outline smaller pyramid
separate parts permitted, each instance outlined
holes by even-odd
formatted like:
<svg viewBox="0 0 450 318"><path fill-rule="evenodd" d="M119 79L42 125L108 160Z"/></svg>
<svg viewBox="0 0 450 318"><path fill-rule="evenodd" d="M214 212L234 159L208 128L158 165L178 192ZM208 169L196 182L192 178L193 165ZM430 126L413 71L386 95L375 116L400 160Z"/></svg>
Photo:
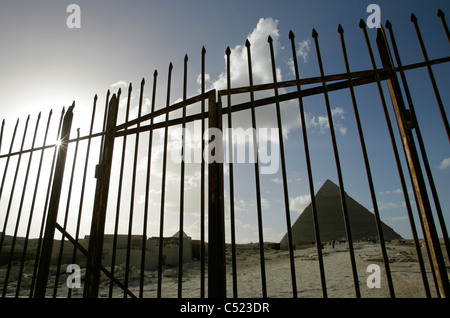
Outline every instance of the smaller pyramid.
<svg viewBox="0 0 450 318"><path fill-rule="evenodd" d="M335 240L347 239L339 187L331 181L327 180L315 195L316 206L320 237L321 241L324 242ZM374 214L369 211L345 193L348 214L351 232L352 240L379 240ZM311 202L300 215L291 228L293 246L308 243L316 242L314 227L312 209ZM385 223L381 222L383 235L385 240L401 239L401 236ZM280 243L281 247L286 248L288 245L288 236L286 232Z"/></svg>

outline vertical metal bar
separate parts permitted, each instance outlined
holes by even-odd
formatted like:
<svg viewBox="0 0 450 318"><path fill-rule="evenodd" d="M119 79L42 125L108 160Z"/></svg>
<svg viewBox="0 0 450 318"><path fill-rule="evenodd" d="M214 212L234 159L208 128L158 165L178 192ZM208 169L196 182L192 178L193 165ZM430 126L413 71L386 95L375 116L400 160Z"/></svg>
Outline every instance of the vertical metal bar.
<svg viewBox="0 0 450 318"><path fill-rule="evenodd" d="M204 138L205 126L205 96L204 98L205 90L205 58L206 50L204 45L202 49L201 66L201 72L202 76L201 91L202 95L201 104L201 129L202 133L201 140L202 153L201 166L200 204L200 261L201 265L200 272L200 297L205 299L205 163L204 156L205 142Z"/></svg>
<svg viewBox="0 0 450 318"><path fill-rule="evenodd" d="M52 254L52 249L57 217L63 179L67 153L67 147L72 123L73 115L74 102L65 115L64 122L62 127L60 141L54 175L51 194L46 221L45 232L43 239L43 247L39 264L39 269L37 276L35 295L36 298L45 298L48 277Z"/></svg>
<svg viewBox="0 0 450 318"><path fill-rule="evenodd" d="M341 168L340 161L334 127L328 94L325 80L322 80L322 82L324 93L324 97L327 111L328 121L330 128L330 134L331 136L333 149L339 184L341 200L341 204L348 243L354 278L356 274L356 279L355 286L358 284L356 270L356 266L354 258L353 243L347 207L345 191L343 181ZM314 38L318 62L319 66L320 74L322 78L325 76L324 73L320 51L318 40L318 34L314 28L313 30L312 37ZM355 287L357 295L359 297L359 292L357 287ZM321 245L321 242L318 242L318 245Z"/></svg>
<svg viewBox="0 0 450 318"><path fill-rule="evenodd" d="M278 133L280 148L281 165L282 171L283 189L285 208L285 212L289 246L292 247L292 240L291 217L290 213L289 200L287 180L287 176L285 158L283 135L282 130L282 126L279 97L275 61L273 44L273 40L270 35L268 38L269 45L272 69L273 83L275 84L274 88L274 92L276 101L276 111L277 117ZM294 298L297 298L297 290L296 277L294 257L293 249L289 248L291 274L292 289Z"/></svg>
<svg viewBox="0 0 450 318"><path fill-rule="evenodd" d="M100 269L102 256L104 232L109 189L112 160L114 147L115 131L119 101L114 93L109 104L108 115L102 154L102 159L96 169L96 174L97 180L93 213L92 217L88 253L86 269L86 276L84 290L84 297L89 298L98 298Z"/></svg>
<svg viewBox="0 0 450 318"><path fill-rule="evenodd" d="M1 199L3 191L7 173L11 156L10 155L12 152L12 148L14 144L16 134L19 122L19 117L16 122L13 134L10 145L9 151L9 155L7 158L2 178L2 182L0 188L0 199ZM1 247L3 244L4 234L5 236L4 230L3 232L0 245Z"/></svg>
<svg viewBox="0 0 450 318"><path fill-rule="evenodd" d="M17 284L16 294L15 297L19 297L19 293L21 284L21 280L24 268L25 261L28 242L31 226L33 215L37 193L38 185L39 185L41 169L45 150L43 149L41 153L36 179L34 190L33 197L31 204L30 212L28 222L21 259L21 265L19 271L19 278ZM52 109L49 113L48 119L43 141L43 147L45 147L48 134L49 126L51 121L52 113Z"/></svg>
<svg viewBox="0 0 450 318"><path fill-rule="evenodd" d="M415 111L409 88L406 79L406 77L403 70L400 70L400 74L405 93L411 114L415 132L421 153L423 162L427 175L428 181L435 205L436 209L436 213L438 217L440 224L445 245L448 259L450 260L450 245L447 228L446 227L439 199L429 163L419 125ZM401 67L402 65L392 28L392 24L387 20L386 27L389 31L394 52L398 66Z"/></svg>
<svg viewBox="0 0 450 318"><path fill-rule="evenodd" d="M234 167L233 162L234 158L233 153L232 127L231 96L230 92L231 86L231 74L230 69L231 65L230 58L231 51L228 46L226 50L227 68L227 89L228 91L227 96L228 118L228 123L229 133L228 137L229 149L229 164L230 202L230 211L231 233L232 266L232 270L233 290L233 298L238 298L237 275L236 243L235 217L234 200Z"/></svg>
<svg viewBox="0 0 450 318"><path fill-rule="evenodd" d="M167 166L167 154L168 132L168 124L170 109L169 111L170 100L171 78L173 65L171 62L169 65L168 77L166 106L165 131L164 141L163 160L162 183L161 191L160 222L158 260L158 276L157 297L161 299L162 287L162 274L163 258L163 254L164 236L163 238L164 230L164 218L165 196L166 170Z"/></svg>
<svg viewBox="0 0 450 318"><path fill-rule="evenodd" d="M179 228L179 253L178 276L178 298L182 298L182 287L183 265L183 243L184 239L183 235L184 219L184 189L185 167L185 158L186 152L185 145L185 141L186 133L185 135L186 123L186 106L187 105L183 104L182 115L182 143L181 147L182 155L181 163L180 192L180 205ZM187 100L186 99L187 89L187 68L188 56L186 53L184 60L184 69L183 92L183 101Z"/></svg>
<svg viewBox="0 0 450 318"><path fill-rule="evenodd" d="M208 262L208 298L226 298L226 272L225 247L224 201L223 169L222 156L222 139L220 140L215 140L214 157L220 159L209 162L208 169L209 188L208 217L209 227ZM213 128L222 130L222 113L221 108L216 102L216 90L211 90L209 96L209 129Z"/></svg>
<svg viewBox="0 0 450 318"><path fill-rule="evenodd" d="M376 78L377 86L379 94L389 131L392 144L394 149L394 153L396 152L395 139L392 130L389 117L385 99L381 84L380 79L378 74L376 74ZM383 258L390 295L393 299L395 296L392 280L392 278L389 265L389 261L384 241L380 239L380 244ZM361 18L359 26L363 31L365 39L369 54L373 69L376 70L376 65L369 39L367 34L366 25L365 23Z"/></svg>
<svg viewBox="0 0 450 318"><path fill-rule="evenodd" d="M300 82L299 70L298 66L297 55L295 45L295 37L294 33L290 30L289 37L291 41L292 55L294 66L295 75L297 84L296 85L298 96L299 108L301 121L303 140L308 177L311 201L312 213L314 229L315 234L316 242L321 242L319 228L318 223L317 208L315 199L315 195L312 171L306 125L305 113L303 100ZM321 248L318 248L318 253L319 269L320 273L323 297L327 299L327 292L325 274L322 253ZM289 246L290 250L294 246Z"/></svg>
<svg viewBox="0 0 450 318"><path fill-rule="evenodd" d="M68 196L67 200L63 226L64 232L61 233L62 237L60 243L60 247L58 260L56 270L55 283L54 285L53 298L56 298L57 296L58 287L61 264L64 248L64 234L66 230L69 212L72 192L73 182L76 164L78 151L80 131L78 127L77 132L77 140L75 144L75 149L72 162L72 168L69 185L68 192Z"/></svg>
<svg viewBox="0 0 450 318"><path fill-rule="evenodd" d="M127 141L127 136L125 133L122 145L121 165L119 174L119 178L117 199L115 220L115 224L114 231L112 252L111 261L111 272L109 294L109 298L112 298L114 285L114 276L116 255L117 245L118 225L120 212L122 193L123 176L125 157ZM128 95L125 122L128 122L130 106L131 92L132 88L132 84L130 83L128 91ZM120 96L121 92L119 89L117 101L120 102ZM125 126L125 132L128 128L128 126Z"/></svg>
<svg viewBox="0 0 450 318"><path fill-rule="evenodd" d="M33 156L34 151L31 151L30 155L28 159L27 169L25 175L20 203L19 204L18 214L12 241L11 245L8 265L5 277L5 280L3 290L3 296L5 298L8 285L9 276L11 268L14 252L17 235L21 217L24 200L25 195L28 182L27 182L30 170L30 168ZM32 149L34 148L36 138L41 116L41 113L39 113L36 123L31 148ZM16 287L16 294L20 287L20 283ZM19 275L18 280L19 278L19 282L21 278ZM17 170L20 169L18 165Z"/></svg>
<svg viewBox="0 0 450 318"><path fill-rule="evenodd" d="M51 168L49 177L47 185L47 189L45 202L43 210L40 229L36 251L34 266L31 285L30 290L30 298L32 298L34 294L35 290L35 285L37 277L37 273L39 264L41 245L42 246L43 237L45 226L45 222L47 214L47 209L51 191L52 184L52 180L54 173L54 169L56 161L56 157L58 152L58 147L55 146L54 148ZM64 118L65 110L64 106L61 112L59 124L58 128L56 132L57 136L57 140L59 140L62 132L61 129Z"/></svg>
<svg viewBox="0 0 450 318"><path fill-rule="evenodd" d="M448 297L450 292L449 287L449 283L440 245L432 215L426 188L412 134L407 125L407 118L405 118L406 111L400 87L397 80L385 35L383 29L379 28L377 34L377 44L381 60L384 68L390 75L387 82L399 129L413 185L414 191L418 200L418 209L423 221L425 228L426 236L432 257L433 261L433 265L438 283L439 292L442 297Z"/></svg>
<svg viewBox="0 0 450 318"><path fill-rule="evenodd" d="M8 203L5 219L3 227L2 236L0 243L0 255L2 251L2 250L7 226L13 198L17 179L18 173L19 172L23 149L27 133L28 125L30 117L29 115L28 115L25 126L22 140L19 154L15 172L11 189L10 197Z"/></svg>
<svg viewBox="0 0 450 318"><path fill-rule="evenodd" d="M440 9L439 9L437 13L437 15L441 20L441 22L443 26L445 32L448 40L450 44L450 34L449 29L447 25L444 12Z"/></svg>
<svg viewBox="0 0 450 318"><path fill-rule="evenodd" d="M379 217L378 207L374 188L370 166L365 143L364 136L362 128L357 104L353 86L350 76L349 77L349 86L352 102L354 112L358 130L366 171L374 211L376 224L380 239L384 239L382 233L381 225ZM346 48L344 37L344 31L341 25L339 25L338 31L340 35L342 48L345 65L347 74L350 74L350 68ZM355 286L356 293L358 298L361 296L358 284L358 277L356 271L356 265L354 262L354 255L352 255L352 264L354 271L353 271Z"/></svg>
<svg viewBox="0 0 450 318"><path fill-rule="evenodd" d="M152 116L150 123L149 141L148 145L147 162L147 170L146 183L145 198L143 228L142 252L141 257L141 267L140 286L140 290L139 297L143 299L144 277L145 266L146 252L147 231L148 213L148 208L150 201L150 187L151 165L152 150L153 130L153 122L154 120ZM151 108L151 114L153 114L155 109L156 88L157 82L157 78L158 72L155 70L153 77L152 103Z"/></svg>
<svg viewBox="0 0 450 318"><path fill-rule="evenodd" d="M253 133L253 144L255 164L254 165L254 169L256 185L256 198L257 208L258 228L260 255L261 279L262 288L262 292L263 298L267 298L266 277L264 251L263 227L262 220L262 212L261 201L260 186L259 169L258 148L258 144L256 136L256 129L255 106L254 98L253 81L252 66L250 46L252 46L247 38L246 43L248 64L249 81L250 89L251 109L251 113Z"/></svg>
<svg viewBox="0 0 450 318"><path fill-rule="evenodd" d="M138 156L140 135L140 120L137 123L137 130L135 138L134 156L133 163L132 180L131 187L130 210L128 227L127 248L126 255L125 278L125 283L124 281L125 288L123 297L126 298L127 294L129 274L129 270L131 250L132 227L133 223L134 208L134 204L136 184L136 176L138 160ZM142 113L142 109L143 93L145 82L144 77L141 82L140 91L140 95L138 111L138 118L140 118Z"/></svg>
<svg viewBox="0 0 450 318"><path fill-rule="evenodd" d="M2 122L0 134L0 154L1 152L1 147L3 138L3 134L5 123L5 119L3 119Z"/></svg>
<svg viewBox="0 0 450 318"><path fill-rule="evenodd" d="M411 14L411 22L413 22L414 26L419 42L424 59L427 65L427 68L432 85L433 89L438 105L447 135L450 142L450 128L446 114L443 104L436 82L429 60L428 56L423 40L417 21L416 15Z"/></svg>
<svg viewBox="0 0 450 318"><path fill-rule="evenodd" d="M73 252L72 257L72 264L76 264L76 257L78 248L77 246L79 237L79 233L81 224L81 219L83 207L85 188L87 173L88 164L89 164L90 151L93 129L94 122L96 110L96 105L98 98L97 93L94 98L92 113L90 127L87 147L86 151L86 155L84 163L84 167L83 178L81 186L81 191L79 203L79 208L75 236L75 240L76 244L74 244ZM68 288L68 298L71 298L72 292L72 288ZM109 97L109 91L108 89L107 100Z"/></svg>

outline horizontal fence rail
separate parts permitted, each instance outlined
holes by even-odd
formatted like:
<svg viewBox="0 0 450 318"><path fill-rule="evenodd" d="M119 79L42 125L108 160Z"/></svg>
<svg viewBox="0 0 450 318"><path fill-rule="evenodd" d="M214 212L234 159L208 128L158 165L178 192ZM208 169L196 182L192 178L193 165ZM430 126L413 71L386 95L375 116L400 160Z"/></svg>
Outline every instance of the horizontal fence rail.
<svg viewBox="0 0 450 318"><path fill-rule="evenodd" d="M450 244L444 217L448 210L441 203L421 128L421 120L405 75L426 69L441 119L440 124L450 140L446 108L433 70L450 62L450 56L430 59L421 34L417 17L412 14L411 19L424 60L403 66L391 22L379 28L375 42L371 41L364 20L359 25L366 45L368 70L353 71L342 26L338 26L342 66L346 72L326 75L318 31L312 30L318 77L301 78L294 32L289 33L294 79L282 80L278 79L273 40L269 35L267 43L272 79L270 83L254 84L252 42L245 42L248 77L248 86L233 87L231 68L233 62L231 48L226 48L226 87L206 89L205 48L201 51L200 89L198 96L188 97L188 55L184 58L182 98L173 103L172 84L173 64L169 65L164 106L157 103L158 71L154 72L149 106L144 108L145 78L140 82L138 104L132 105L134 91L131 82L125 95L120 88L116 93L106 92L104 107L97 106L98 96L94 97L88 133L72 130L72 119L77 110L75 102L57 118L53 111L22 122L18 119L10 134L3 119L0 132L0 232L0 288L3 297L122 297L126 298L165 297L334 297L336 285L327 259L332 242L327 242L322 223L317 183L317 146L307 117L310 104L324 112L330 142L328 152L335 172L344 234L340 247L347 256L349 296L360 298L369 295L363 287L366 271L362 266L359 240L353 237L356 230L348 190L346 140L339 137L339 127L333 112L333 94L345 92L354 119L356 142L352 156L360 158L376 235L373 239L388 292L383 296L398 297L392 252L381 217L381 202L377 197L376 174L369 125L365 116L367 102L357 96L366 87L376 91L376 103L385 122L376 124L388 137L412 237L412 246L423 286L417 286L424 297L449 297L449 285L447 269L450 258ZM279 219L286 233L286 247L267 241L267 224L273 221L266 212L265 194L267 178L264 174L263 141L256 133L264 123L259 115L262 110L272 110L276 131L270 151L279 153ZM294 239L295 212L290 201L297 190L290 181L293 163L305 170L302 182L308 191L314 240L308 247ZM257 235L257 243L244 244L238 240L242 233L240 203L242 184L254 195L253 218ZM243 118L248 118L245 173L234 161L238 144L231 129L240 127ZM288 107L295 107L298 117L298 137L295 142L283 135ZM284 271L282 291L271 285L274 278L273 260L278 258ZM304 272L303 250L310 251L315 274ZM439 9L438 15L450 44L450 38L444 13ZM245 275L256 281L258 286L249 294ZM305 285L305 274L318 278L313 286ZM250 271L244 267L251 256L258 265ZM377 63L372 43L376 43L381 65Z"/></svg>

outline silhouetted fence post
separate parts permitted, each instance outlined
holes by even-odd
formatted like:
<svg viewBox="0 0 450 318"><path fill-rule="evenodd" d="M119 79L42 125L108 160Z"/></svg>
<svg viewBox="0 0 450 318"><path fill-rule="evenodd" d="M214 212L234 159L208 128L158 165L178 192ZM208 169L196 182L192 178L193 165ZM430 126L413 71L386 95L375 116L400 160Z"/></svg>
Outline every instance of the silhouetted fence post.
<svg viewBox="0 0 450 318"><path fill-rule="evenodd" d="M103 243L105 223L112 161L119 101L114 93L109 104L107 122L101 160L99 164L96 168L96 176L97 180L94 207L92 219L88 253L86 271L86 279L84 289L84 297L97 298L99 289L99 281L101 265Z"/></svg>
<svg viewBox="0 0 450 318"><path fill-rule="evenodd" d="M222 139L219 140L215 139L213 153L210 147L208 155L213 155L215 159L212 163L210 158L208 167L209 189L209 197L208 222L209 226L208 241L208 298L226 298L226 273L225 250L225 235L224 212L224 182L223 178L222 147ZM209 129L215 128L222 131L222 111L220 103L216 103L215 92L213 89L208 96L209 104ZM210 146L212 141L210 138Z"/></svg>
<svg viewBox="0 0 450 318"><path fill-rule="evenodd" d="M45 229L42 246L43 246L39 264L39 268L37 276L35 295L36 298L45 298L50 264L51 262L53 241L56 225L58 210L65 167L69 137L72 124L74 102L65 115L60 137L58 153L52 186L52 190L48 210Z"/></svg>

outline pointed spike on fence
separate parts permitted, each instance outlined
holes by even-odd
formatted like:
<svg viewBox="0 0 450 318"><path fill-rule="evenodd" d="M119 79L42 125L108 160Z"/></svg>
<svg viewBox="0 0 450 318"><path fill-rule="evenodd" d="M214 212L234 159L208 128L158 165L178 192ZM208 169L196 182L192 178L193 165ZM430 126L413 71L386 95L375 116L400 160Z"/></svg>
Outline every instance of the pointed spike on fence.
<svg viewBox="0 0 450 318"><path fill-rule="evenodd" d="M141 82L141 86L144 86L145 84L145 78L142 78Z"/></svg>
<svg viewBox="0 0 450 318"><path fill-rule="evenodd" d="M122 94L121 93L121 88L119 88L118 91L118 95ZM108 89L108 91L108 96L110 93Z"/></svg>
<svg viewBox="0 0 450 318"><path fill-rule="evenodd" d="M41 115L41 110L38 115L38 119L40 119Z"/></svg>
<svg viewBox="0 0 450 318"><path fill-rule="evenodd" d="M411 13L411 19L410 17L411 22L417 22L417 17L413 14L415 13Z"/></svg>
<svg viewBox="0 0 450 318"><path fill-rule="evenodd" d="M229 55L231 54L231 50L229 46L228 46L225 52L228 56Z"/></svg>
<svg viewBox="0 0 450 318"><path fill-rule="evenodd" d="M314 27L312 31L312 36L313 38L317 38L318 36L318 34L316 30L315 29Z"/></svg>
<svg viewBox="0 0 450 318"><path fill-rule="evenodd" d="M440 9L438 9L437 16L440 18L446 17L445 16L444 12Z"/></svg>
<svg viewBox="0 0 450 318"><path fill-rule="evenodd" d="M391 29L392 27L392 25L390 21L388 19L385 24L385 26L387 29Z"/></svg>
<svg viewBox="0 0 450 318"><path fill-rule="evenodd" d="M273 40L271 36L269 34L268 39L268 43L273 43Z"/></svg>
<svg viewBox="0 0 450 318"><path fill-rule="evenodd" d="M338 32L339 34L343 34L344 33L344 29L342 27L340 23L338 26Z"/></svg>
<svg viewBox="0 0 450 318"><path fill-rule="evenodd" d="M185 62L189 61L188 60L188 54L185 54L184 61Z"/></svg>
<svg viewBox="0 0 450 318"><path fill-rule="evenodd" d="M97 94L95 94L94 99L94 101L97 101L98 97Z"/></svg>
<svg viewBox="0 0 450 318"><path fill-rule="evenodd" d="M169 65L169 70L172 70L173 69L173 65L171 61Z"/></svg>
<svg viewBox="0 0 450 318"><path fill-rule="evenodd" d="M128 90L130 93L132 90L132 83L130 82Z"/></svg>
<svg viewBox="0 0 450 318"><path fill-rule="evenodd" d="M156 70L155 70L153 75L156 76L158 75L158 71Z"/></svg>
<svg viewBox="0 0 450 318"><path fill-rule="evenodd" d="M289 33L289 39L292 40L296 37L295 36L292 30L290 30Z"/></svg>
<svg viewBox="0 0 450 318"><path fill-rule="evenodd" d="M248 39L247 39L245 43L245 45L247 48L251 46L251 45Z"/></svg>
<svg viewBox="0 0 450 318"><path fill-rule="evenodd" d="M361 29L365 28L366 26L366 24L364 20L362 19L360 19L359 26Z"/></svg>
<svg viewBox="0 0 450 318"><path fill-rule="evenodd" d="M202 46L201 54L202 52L203 56L206 52L205 46Z"/></svg>

